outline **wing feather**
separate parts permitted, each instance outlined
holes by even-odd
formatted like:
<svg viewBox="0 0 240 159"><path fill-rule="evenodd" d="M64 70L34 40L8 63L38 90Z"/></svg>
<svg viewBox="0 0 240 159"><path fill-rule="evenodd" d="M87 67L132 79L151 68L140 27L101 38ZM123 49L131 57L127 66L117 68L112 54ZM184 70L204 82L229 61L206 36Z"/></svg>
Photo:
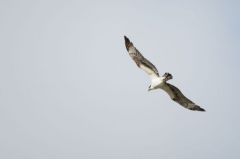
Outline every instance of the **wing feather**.
<svg viewBox="0 0 240 159"><path fill-rule="evenodd" d="M183 93L176 87L175 86L168 83L165 84L167 85L164 85L162 89L167 92L169 96L170 96L172 100L178 103L182 106L188 109L196 111L205 111L204 109L197 105L189 99L183 95Z"/></svg>
<svg viewBox="0 0 240 159"><path fill-rule="evenodd" d="M136 49L131 41L125 36L124 37L125 41L125 45L128 52L131 57L137 65L137 66L143 70L152 78L160 77L159 76L159 74L157 68L148 60Z"/></svg>

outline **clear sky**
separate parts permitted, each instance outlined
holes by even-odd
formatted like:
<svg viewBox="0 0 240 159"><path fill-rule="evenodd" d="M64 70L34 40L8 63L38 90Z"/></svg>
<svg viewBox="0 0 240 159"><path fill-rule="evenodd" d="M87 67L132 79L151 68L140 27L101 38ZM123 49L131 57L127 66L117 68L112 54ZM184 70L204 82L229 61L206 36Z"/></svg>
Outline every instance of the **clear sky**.
<svg viewBox="0 0 240 159"><path fill-rule="evenodd" d="M32 1L2 0L0 6L0 158L5 159L81 159L212 159L240 159L240 118L239 85L240 77L239 73L240 63L240 1L228 0L182 1L166 0L124 1L126 0L111 1L71 0L67 1L39 0ZM124 44L123 35L128 36L135 45L158 69L160 73L169 72L174 76L170 83L180 88L185 95L204 108L206 112L195 112L187 110L170 100L167 94L161 90L147 92L150 81L148 77L142 70L138 69L127 53Z"/></svg>

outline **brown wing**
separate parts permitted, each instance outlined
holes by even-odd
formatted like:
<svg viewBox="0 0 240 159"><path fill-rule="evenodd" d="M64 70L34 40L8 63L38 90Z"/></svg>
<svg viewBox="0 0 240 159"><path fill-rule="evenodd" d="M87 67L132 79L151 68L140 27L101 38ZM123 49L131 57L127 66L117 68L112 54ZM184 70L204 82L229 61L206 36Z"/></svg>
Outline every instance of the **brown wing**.
<svg viewBox="0 0 240 159"><path fill-rule="evenodd" d="M124 37L125 41L125 45L128 52L131 57L135 62L139 68L143 69L148 75L150 75L151 78L158 77L159 77L159 74L157 68L149 61L136 49L131 41L125 36Z"/></svg>
<svg viewBox="0 0 240 159"><path fill-rule="evenodd" d="M188 109L196 111L205 111L204 109L197 105L189 99L183 95L183 93L176 87L175 86L168 83L166 83L166 84L163 88L164 92L165 90L171 98L173 100L178 103L182 106Z"/></svg>

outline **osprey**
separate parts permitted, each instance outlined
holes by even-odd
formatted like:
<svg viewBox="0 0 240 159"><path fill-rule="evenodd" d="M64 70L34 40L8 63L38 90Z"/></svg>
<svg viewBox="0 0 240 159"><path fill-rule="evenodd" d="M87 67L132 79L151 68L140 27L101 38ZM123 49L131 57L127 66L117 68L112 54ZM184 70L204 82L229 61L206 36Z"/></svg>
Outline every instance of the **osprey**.
<svg viewBox="0 0 240 159"><path fill-rule="evenodd" d="M150 76L151 80L151 84L148 89L148 90L161 89L165 91L170 97L171 99L179 104L184 107L190 110L199 111L205 111L204 109L197 105L186 97L183 94L178 88L173 85L169 84L167 81L173 78L171 74L170 73L166 73L162 76L160 76L156 67L149 61L138 51L130 40L125 36L124 37L125 41L125 45L128 52L131 57L137 65L137 66L143 70Z"/></svg>

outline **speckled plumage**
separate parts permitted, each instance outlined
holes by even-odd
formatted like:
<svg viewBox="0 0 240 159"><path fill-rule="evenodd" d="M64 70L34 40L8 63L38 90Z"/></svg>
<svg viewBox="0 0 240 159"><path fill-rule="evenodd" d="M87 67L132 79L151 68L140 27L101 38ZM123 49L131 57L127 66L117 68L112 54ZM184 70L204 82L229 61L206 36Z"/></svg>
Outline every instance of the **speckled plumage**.
<svg viewBox="0 0 240 159"><path fill-rule="evenodd" d="M157 68L148 60L138 51L130 40L125 36L124 37L125 41L125 45L128 52L130 56L134 61L137 65L137 66L143 70L150 76L151 80L151 84L149 88L149 90L159 89L159 88L163 90L169 95L171 99L179 104L184 107L190 110L199 111L205 111L204 109L197 105L189 99L183 95L183 93L176 87L166 82L171 79L172 79L172 75L168 73L165 73L161 78L159 75Z"/></svg>

